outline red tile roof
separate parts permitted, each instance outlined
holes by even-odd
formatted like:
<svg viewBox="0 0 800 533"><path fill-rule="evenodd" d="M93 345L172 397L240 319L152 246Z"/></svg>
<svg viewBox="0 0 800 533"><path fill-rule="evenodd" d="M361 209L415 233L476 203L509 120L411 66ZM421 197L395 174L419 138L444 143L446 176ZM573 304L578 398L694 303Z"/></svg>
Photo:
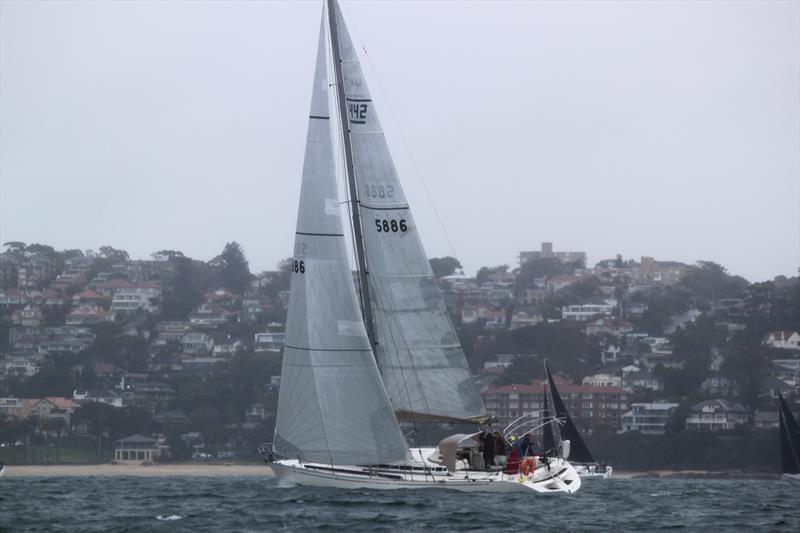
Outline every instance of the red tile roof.
<svg viewBox="0 0 800 533"><path fill-rule="evenodd" d="M124 289L131 288L135 286L126 280L120 278L116 278L107 281L98 285L98 287L108 289Z"/></svg>

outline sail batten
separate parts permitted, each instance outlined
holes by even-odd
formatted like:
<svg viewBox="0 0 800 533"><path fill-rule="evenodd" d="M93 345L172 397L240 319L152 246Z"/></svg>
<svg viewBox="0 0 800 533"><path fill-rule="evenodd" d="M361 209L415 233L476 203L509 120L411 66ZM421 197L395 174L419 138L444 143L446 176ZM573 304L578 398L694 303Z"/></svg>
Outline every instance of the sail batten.
<svg viewBox="0 0 800 533"><path fill-rule="evenodd" d="M273 446L280 455L305 461L338 464L374 464L405 460L409 452L381 379L366 332L357 301L346 250L336 182L330 121L317 118L330 116L326 67L325 29L324 22L320 33L298 213L277 419Z"/></svg>
<svg viewBox="0 0 800 533"><path fill-rule="evenodd" d="M336 5L336 29L341 60L342 84L346 106L346 123L352 150L355 190L350 195L358 198L357 208L362 229L363 249L374 334L373 338L376 357L386 390L399 418L474 421L485 420L488 416L474 384L464 355L420 239L414 219L399 179L355 50L340 11Z"/></svg>

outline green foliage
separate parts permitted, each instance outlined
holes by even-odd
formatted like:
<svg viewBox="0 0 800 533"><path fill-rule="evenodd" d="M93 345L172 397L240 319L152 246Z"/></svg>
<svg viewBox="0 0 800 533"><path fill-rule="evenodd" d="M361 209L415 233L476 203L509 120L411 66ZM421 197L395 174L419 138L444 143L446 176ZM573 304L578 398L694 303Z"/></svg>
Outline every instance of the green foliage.
<svg viewBox="0 0 800 533"><path fill-rule="evenodd" d="M15 382L16 387L11 392L16 396L28 398L40 398L50 396L71 397L75 387L74 375L71 369L72 358L64 355L46 360L38 373L23 382Z"/></svg>
<svg viewBox="0 0 800 533"><path fill-rule="evenodd" d="M109 362L132 372L142 372L147 370L147 364L149 356L147 341L143 339L124 335L99 336L95 341L83 354L85 360L100 362L100 361Z"/></svg>
<svg viewBox="0 0 800 533"><path fill-rule="evenodd" d="M211 274L206 264L186 257L181 252L174 252L169 260L172 264L174 271L174 277L171 283L164 287L162 295L162 318L166 320L181 320L186 319L193 309L203 301L203 295L205 291L211 288L212 282Z"/></svg>
<svg viewBox="0 0 800 533"><path fill-rule="evenodd" d="M670 323L671 317L685 312L691 307L692 295L682 287L672 286L631 300L636 301L642 301L647 304L647 309L642 317L629 319L640 328L655 336L660 336L666 326Z"/></svg>
<svg viewBox="0 0 800 533"><path fill-rule="evenodd" d="M435 277L439 278L451 275L458 269L462 268L460 261L453 257L449 256L447 256L440 258L430 258L429 262L434 273Z"/></svg>
<svg viewBox="0 0 800 533"><path fill-rule="evenodd" d="M221 266L217 276L218 284L225 287L234 292L242 295L249 285L252 276L249 270L249 266L242 248L237 242L233 241L226 244L221 254L216 259Z"/></svg>
<svg viewBox="0 0 800 533"><path fill-rule="evenodd" d="M696 298L712 299L741 297L749 284L744 278L728 275L723 267L713 262L701 261L695 267L690 267L689 272L680 280L680 285Z"/></svg>
<svg viewBox="0 0 800 533"><path fill-rule="evenodd" d="M563 262L554 257L543 257L522 264L517 274L516 283L516 289L519 291L535 287L535 280L538 278L549 277L561 274L572 274L576 268L584 268L582 261L568 262Z"/></svg>
<svg viewBox="0 0 800 533"><path fill-rule="evenodd" d="M478 271L476 276L476 280L479 284L488 281L492 275L503 275L507 273L509 266L507 265L499 265L491 267L481 267Z"/></svg>
<svg viewBox="0 0 800 533"><path fill-rule="evenodd" d="M777 430L767 432L735 434L736 433L686 432L661 436L657 435L647 435L636 432L618 434L609 432L588 436L587 443L597 459L613 465L615 469L639 471L645 470L696 470L707 471L740 470L752 472L778 472L779 455L776 451Z"/></svg>
<svg viewBox="0 0 800 533"><path fill-rule="evenodd" d="M582 333L580 323L562 321L550 323L541 323L534 326L496 334L491 344L483 348L493 354L506 353L529 354L537 354L548 358L555 372L576 378L584 376L591 372L598 360L598 349L595 343ZM525 383L535 378L543 377L543 367L540 360L538 364L519 358L497 379L496 384L507 384L512 382Z"/></svg>

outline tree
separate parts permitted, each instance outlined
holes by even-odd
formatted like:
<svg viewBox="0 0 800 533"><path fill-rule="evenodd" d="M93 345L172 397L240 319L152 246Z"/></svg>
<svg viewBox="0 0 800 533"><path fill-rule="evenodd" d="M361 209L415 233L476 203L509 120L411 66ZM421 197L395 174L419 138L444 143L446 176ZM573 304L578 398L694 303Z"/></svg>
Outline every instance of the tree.
<svg viewBox="0 0 800 533"><path fill-rule="evenodd" d="M203 300L203 293L211 286L211 277L206 263L195 261L176 251L169 260L174 266L174 277L172 283L165 287L162 297L162 314L165 319L172 320L181 320L186 318L195 306Z"/></svg>
<svg viewBox="0 0 800 533"><path fill-rule="evenodd" d="M66 249L59 253L63 259L68 259L80 257L84 257L84 252L79 249Z"/></svg>
<svg viewBox="0 0 800 533"><path fill-rule="evenodd" d="M41 255L48 256L52 256L56 255L56 251L52 246L35 243L32 243L26 247L26 254L30 256Z"/></svg>
<svg viewBox="0 0 800 533"><path fill-rule="evenodd" d="M221 266L218 274L218 278L221 285L239 294L243 294L249 285L252 276L250 272L248 263L241 245L234 241L226 244L221 254L215 258L215 262L218 262Z"/></svg>
<svg viewBox="0 0 800 533"><path fill-rule="evenodd" d="M431 258L429 261L435 277L439 278L451 275L456 271L454 270L463 268L460 262L456 258L449 256L439 258Z"/></svg>
<svg viewBox="0 0 800 533"><path fill-rule="evenodd" d="M19 241L10 241L3 244L3 246L6 250L7 253L20 256L24 255L26 247L26 243Z"/></svg>
<svg viewBox="0 0 800 533"><path fill-rule="evenodd" d="M509 265L498 265L491 267L482 267L478 271L476 275L476 280L479 284L488 281L492 275L505 275L508 271Z"/></svg>
<svg viewBox="0 0 800 533"><path fill-rule="evenodd" d="M104 258L109 260L113 263L114 262L124 262L129 260L129 255L127 251L120 249L116 249L108 245L104 245L99 248L100 255Z"/></svg>
<svg viewBox="0 0 800 533"><path fill-rule="evenodd" d="M680 283L692 296L709 299L730 298L740 297L749 284L745 279L738 276L731 276L727 273L725 268L715 263L707 261L699 261L696 266L690 268L689 272L681 279Z"/></svg>
<svg viewBox="0 0 800 533"><path fill-rule="evenodd" d="M185 257L183 253L179 251L171 250L160 250L162 251L153 252L151 255L152 258L157 261L172 261L176 259Z"/></svg>
<svg viewBox="0 0 800 533"><path fill-rule="evenodd" d="M574 262L563 262L554 257L543 257L522 263L516 278L516 289L520 291L526 289L535 287L535 282L537 278L549 277L560 274L572 273L577 268L583 268L583 262L579 260Z"/></svg>

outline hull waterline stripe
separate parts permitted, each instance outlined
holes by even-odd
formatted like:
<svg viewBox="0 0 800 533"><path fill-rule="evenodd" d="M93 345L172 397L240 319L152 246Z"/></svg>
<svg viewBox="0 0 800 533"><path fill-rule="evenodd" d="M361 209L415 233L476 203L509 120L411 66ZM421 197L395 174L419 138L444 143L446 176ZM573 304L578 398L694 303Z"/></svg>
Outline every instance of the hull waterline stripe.
<svg viewBox="0 0 800 533"><path fill-rule="evenodd" d="M361 476L376 477L387 479L403 480L403 476L388 474L382 474L374 472L356 471L349 470L332 467L320 467L308 465L304 465L303 468L307 469L316 470L324 472L339 473Z"/></svg>

